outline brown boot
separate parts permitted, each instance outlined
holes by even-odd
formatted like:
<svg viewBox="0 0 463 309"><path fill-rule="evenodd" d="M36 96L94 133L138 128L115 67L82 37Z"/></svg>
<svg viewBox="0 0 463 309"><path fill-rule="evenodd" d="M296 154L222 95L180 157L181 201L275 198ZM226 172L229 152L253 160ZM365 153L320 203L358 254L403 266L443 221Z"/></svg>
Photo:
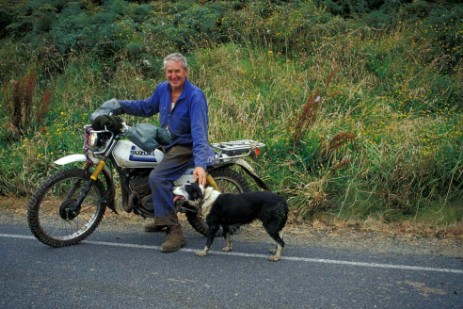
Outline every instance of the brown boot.
<svg viewBox="0 0 463 309"><path fill-rule="evenodd" d="M168 215L168 219L175 223L167 228L167 233L165 242L161 246L161 252L166 253L178 251L182 247L186 246L186 241L181 230L181 226L178 222L177 214L173 213Z"/></svg>
<svg viewBox="0 0 463 309"><path fill-rule="evenodd" d="M151 223L146 224L144 228L145 232L151 233L152 232L161 232L166 230L167 228L167 226L163 225L156 225L155 222L151 222Z"/></svg>
<svg viewBox="0 0 463 309"><path fill-rule="evenodd" d="M144 228L145 232L160 232L165 231L168 227L168 222L161 218L157 217L154 220L154 222L146 224Z"/></svg>

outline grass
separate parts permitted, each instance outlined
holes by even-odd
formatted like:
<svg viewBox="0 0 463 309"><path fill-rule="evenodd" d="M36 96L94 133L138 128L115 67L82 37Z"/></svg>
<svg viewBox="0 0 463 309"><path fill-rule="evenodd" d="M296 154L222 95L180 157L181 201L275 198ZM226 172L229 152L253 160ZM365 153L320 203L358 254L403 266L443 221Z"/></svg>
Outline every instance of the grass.
<svg viewBox="0 0 463 309"><path fill-rule="evenodd" d="M434 57L427 41L417 39L415 24L401 23L382 32L335 18L324 29L320 36L309 42L305 53L286 52L264 37L256 37L246 45L232 41L225 44L214 44L196 49L188 55L190 62L190 79L205 91L210 107L210 142L248 138L256 139L268 144L256 166L258 172L274 190L286 195L297 218L313 218L321 214L341 220L367 220L374 217L383 222L409 221L444 225L461 224L462 212L459 202L463 195L462 126L461 106L463 64L458 61L450 72L441 65L441 59ZM158 68L159 61L147 61L143 66L125 59L116 65L86 54L71 57L61 73L51 74L47 80L45 72L39 72L36 86L38 93L51 90L51 108L40 127L19 141L2 143L0 154L5 165L0 174L1 194L29 195L41 178L52 172L51 162L60 156L81 151L81 129L94 109L109 98L134 99L148 97L163 77ZM15 55L0 61L1 69L14 70L14 62L21 63L16 72L18 80L25 75L27 66ZM9 133L10 117L1 116L0 134L3 142ZM16 47L6 39L5 49L0 54L7 55ZM0 108L4 108L6 94L4 90L0 93ZM342 36L333 35L338 28L342 28ZM129 121L148 121L129 117ZM30 62L39 61L30 55Z"/></svg>

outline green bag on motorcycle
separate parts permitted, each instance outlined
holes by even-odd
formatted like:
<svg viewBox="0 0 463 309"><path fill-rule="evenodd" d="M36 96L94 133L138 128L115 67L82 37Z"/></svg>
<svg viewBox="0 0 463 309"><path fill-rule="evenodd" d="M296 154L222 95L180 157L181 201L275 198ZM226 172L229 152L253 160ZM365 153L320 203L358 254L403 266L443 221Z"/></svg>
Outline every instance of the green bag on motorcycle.
<svg viewBox="0 0 463 309"><path fill-rule="evenodd" d="M172 140L171 135L169 131L151 124L141 123L133 126L128 130L127 135L128 139L145 151L150 152L161 146L168 145Z"/></svg>

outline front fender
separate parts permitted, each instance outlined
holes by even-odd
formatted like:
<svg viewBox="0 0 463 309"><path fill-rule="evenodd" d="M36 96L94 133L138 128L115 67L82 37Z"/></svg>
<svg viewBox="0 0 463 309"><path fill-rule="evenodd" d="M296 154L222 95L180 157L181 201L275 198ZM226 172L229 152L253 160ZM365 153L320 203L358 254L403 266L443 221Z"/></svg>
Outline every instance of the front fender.
<svg viewBox="0 0 463 309"><path fill-rule="evenodd" d="M67 164L79 162L86 162L87 160L86 156L83 154L72 154L67 156L66 156L54 161L54 163L62 166ZM98 160L96 158L92 158L92 162L96 164L98 163Z"/></svg>
<svg viewBox="0 0 463 309"><path fill-rule="evenodd" d="M55 164L63 166L64 165L72 163L81 162L87 162L87 157L83 154L72 154L67 156L66 156L54 161ZM111 171L105 164L103 171L105 175L110 177L111 175ZM90 156L90 158L93 164L95 164L95 165L99 163L98 159L92 156Z"/></svg>
<svg viewBox="0 0 463 309"><path fill-rule="evenodd" d="M238 166L250 176L261 189L269 191L271 190L269 188L265 183L256 173L252 167L248 162L243 159L239 158L232 161L228 161L227 163L221 164L216 167L220 168L220 167L236 165Z"/></svg>

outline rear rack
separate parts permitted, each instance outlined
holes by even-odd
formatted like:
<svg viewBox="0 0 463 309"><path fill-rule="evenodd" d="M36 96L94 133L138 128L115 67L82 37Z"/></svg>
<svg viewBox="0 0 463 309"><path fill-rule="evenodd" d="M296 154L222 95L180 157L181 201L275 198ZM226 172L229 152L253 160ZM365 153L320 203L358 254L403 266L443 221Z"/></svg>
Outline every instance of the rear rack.
<svg viewBox="0 0 463 309"><path fill-rule="evenodd" d="M224 154L230 157L242 157L250 155L254 151L259 148L265 147L265 144L260 142L248 139L243 140L231 141L226 142L212 143L211 145L214 149L218 150L218 155Z"/></svg>

